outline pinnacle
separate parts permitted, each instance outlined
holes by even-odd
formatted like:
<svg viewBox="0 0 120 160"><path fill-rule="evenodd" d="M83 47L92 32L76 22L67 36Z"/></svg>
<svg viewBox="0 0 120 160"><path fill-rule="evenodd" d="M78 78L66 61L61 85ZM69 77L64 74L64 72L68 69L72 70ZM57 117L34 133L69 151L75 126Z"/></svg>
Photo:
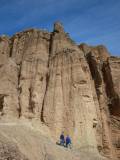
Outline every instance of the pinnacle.
<svg viewBox="0 0 120 160"><path fill-rule="evenodd" d="M54 23L54 32L64 32L64 28L61 22L59 21L58 21Z"/></svg>

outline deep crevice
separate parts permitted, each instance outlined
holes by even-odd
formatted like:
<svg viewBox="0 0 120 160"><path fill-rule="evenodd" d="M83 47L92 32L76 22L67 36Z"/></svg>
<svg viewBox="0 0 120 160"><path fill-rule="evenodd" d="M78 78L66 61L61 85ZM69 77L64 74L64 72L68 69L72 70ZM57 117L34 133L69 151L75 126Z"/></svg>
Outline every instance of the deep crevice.
<svg viewBox="0 0 120 160"><path fill-rule="evenodd" d="M107 62L103 64L102 73L103 71L103 76L106 87L105 90L106 88L106 93L108 97L109 100L108 103L110 114L116 116L120 116L120 100L118 94L115 92L114 87L113 81L111 73L111 68L110 70L109 62Z"/></svg>
<svg viewBox="0 0 120 160"><path fill-rule="evenodd" d="M35 104L34 103L32 100L32 96L33 88L31 86L29 89L29 109L30 113L34 113Z"/></svg>
<svg viewBox="0 0 120 160"><path fill-rule="evenodd" d="M100 93L101 95L99 88L102 84L102 79L99 71L97 70L100 68L97 67L98 65L96 61L95 62L94 58L91 57L91 53L89 53L86 58L87 58L87 63L88 61L90 71L93 79L95 83L95 87L98 98L99 100Z"/></svg>
<svg viewBox="0 0 120 160"><path fill-rule="evenodd" d="M0 95L0 112L4 111L3 110L3 108L4 104L3 106L4 100L4 95Z"/></svg>
<svg viewBox="0 0 120 160"><path fill-rule="evenodd" d="M18 79L18 93L19 91L18 100L18 106L19 104L18 112L18 116L20 119L21 115L21 108L20 99L20 95L22 92L22 88L20 86L20 82L21 74L22 62L21 63L19 66Z"/></svg>
<svg viewBox="0 0 120 160"><path fill-rule="evenodd" d="M49 81L50 77L49 72L46 74L46 87L43 100L42 104L41 115L40 117L41 121L41 122L45 123L44 116L44 107L45 99L48 89ZM49 71L49 67L51 53L52 51L53 39L54 33L51 33L50 38L49 51L48 62L47 66Z"/></svg>
<svg viewBox="0 0 120 160"><path fill-rule="evenodd" d="M10 45L9 57L12 57L13 48L14 40L12 37Z"/></svg>
<svg viewBox="0 0 120 160"><path fill-rule="evenodd" d="M41 115L40 120L41 118L41 122L45 123L44 118L44 106L46 94L48 90L49 80L49 75L47 73L46 78L46 87L43 100L42 104Z"/></svg>

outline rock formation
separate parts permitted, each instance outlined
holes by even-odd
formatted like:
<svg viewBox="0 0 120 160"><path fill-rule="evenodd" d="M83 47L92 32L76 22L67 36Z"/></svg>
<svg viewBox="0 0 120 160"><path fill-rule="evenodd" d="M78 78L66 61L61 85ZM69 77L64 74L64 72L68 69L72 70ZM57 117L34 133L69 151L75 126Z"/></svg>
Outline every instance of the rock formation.
<svg viewBox="0 0 120 160"><path fill-rule="evenodd" d="M0 39L0 119L0 123L13 122L20 121L25 122L29 120L30 123L34 123L39 129L41 125L48 130L46 133L43 131L46 136L56 141L62 131L65 131L65 134L70 134L73 140L74 148L82 152L86 152L95 155L101 155L113 160L120 158L120 154L119 150L120 146L120 70L120 57L111 57L106 48L103 45L94 47L83 44L77 45L69 36L65 31L61 23L58 22L54 24L54 29L51 33L46 31L34 29L29 29L16 34L10 38L6 36L1 36ZM7 131L1 128L2 131L5 135ZM29 156L24 157L32 160ZM24 151L20 151L25 155ZM18 153L19 151L19 144L18 146ZM46 158L44 156L41 160ZM87 160L87 158L82 159Z"/></svg>

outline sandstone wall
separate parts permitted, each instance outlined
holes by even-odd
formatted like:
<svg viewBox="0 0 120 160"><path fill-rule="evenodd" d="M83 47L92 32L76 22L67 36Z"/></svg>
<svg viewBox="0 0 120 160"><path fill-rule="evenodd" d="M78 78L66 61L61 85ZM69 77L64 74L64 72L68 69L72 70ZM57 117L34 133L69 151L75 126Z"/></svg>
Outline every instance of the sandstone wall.
<svg viewBox="0 0 120 160"><path fill-rule="evenodd" d="M74 146L85 151L91 151L95 153L99 152L105 156L115 159L115 153L114 138L111 126L112 118L111 120L111 115L115 116L119 116L120 112L120 71L119 58L110 57L107 49L103 46L92 47L85 44L78 46L72 41L67 33L65 33L63 26L59 23L55 23L53 32L48 32L34 29L30 29L16 34L11 38L4 36L0 38L0 109L1 119L14 119L12 118L34 120L48 127L52 137L56 139L58 138L61 131L65 131L65 134L70 134L73 140Z"/></svg>

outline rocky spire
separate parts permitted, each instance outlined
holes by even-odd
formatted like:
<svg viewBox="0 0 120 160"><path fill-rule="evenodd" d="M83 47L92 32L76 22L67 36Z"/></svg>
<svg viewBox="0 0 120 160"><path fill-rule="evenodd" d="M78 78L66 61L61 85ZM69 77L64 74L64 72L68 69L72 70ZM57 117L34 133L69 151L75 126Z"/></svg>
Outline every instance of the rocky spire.
<svg viewBox="0 0 120 160"><path fill-rule="evenodd" d="M54 23L54 32L64 32L64 28L61 22L58 21Z"/></svg>

